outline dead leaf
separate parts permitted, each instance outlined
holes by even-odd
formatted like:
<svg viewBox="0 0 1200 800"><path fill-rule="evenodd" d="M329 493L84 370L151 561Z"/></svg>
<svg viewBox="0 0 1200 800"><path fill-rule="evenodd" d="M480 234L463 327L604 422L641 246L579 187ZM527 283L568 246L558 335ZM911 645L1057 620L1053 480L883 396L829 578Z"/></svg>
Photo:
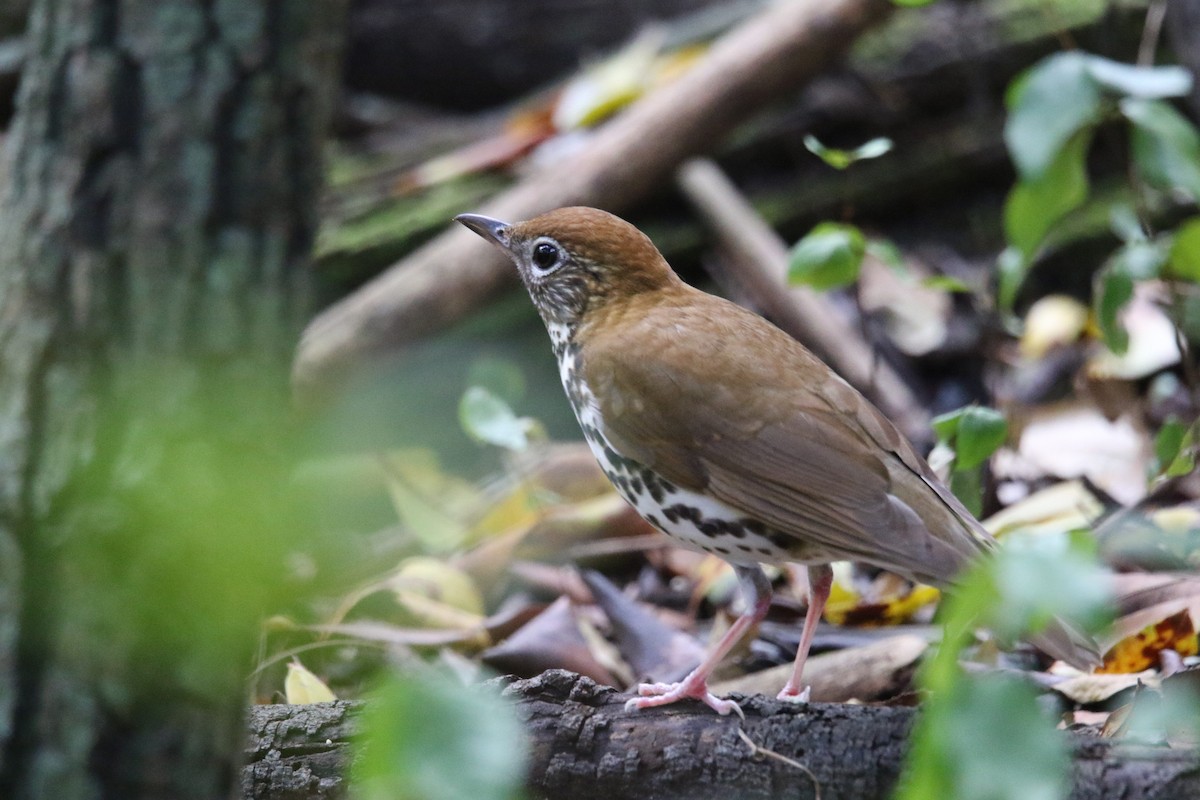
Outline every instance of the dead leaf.
<svg viewBox="0 0 1200 800"><path fill-rule="evenodd" d="M579 627L574 608L567 598L561 597L504 641L484 652L482 656L484 663L501 672L530 678L548 669L557 668L567 669L589 677L605 685L615 686L620 683L596 659Z"/></svg>
<svg viewBox="0 0 1200 800"><path fill-rule="evenodd" d="M933 587L912 583L890 573L880 573L869 583L858 585L853 579L852 565L848 562L838 562L833 565L834 579L823 617L828 622L839 625L874 626L894 625L909 621L916 612L940 600L940 592Z"/></svg>
<svg viewBox="0 0 1200 800"><path fill-rule="evenodd" d="M984 520L983 525L994 536L999 538L1016 531L1027 533L1060 533L1088 527L1105 512L1104 505L1086 487L1082 481L1074 480L1059 483L1031 494Z"/></svg>
<svg viewBox="0 0 1200 800"><path fill-rule="evenodd" d="M611 623L615 640L621 653L630 666L636 678L657 681L677 680L697 665L704 658L705 648L695 637L665 625L656 615L628 597L597 571L587 570L581 574L596 601Z"/></svg>
<svg viewBox="0 0 1200 800"><path fill-rule="evenodd" d="M930 644L920 636L902 635L890 637L869 644L811 656L805 666L804 680L811 688L811 700L819 702L877 701L900 694L910 688L912 672ZM775 696L791 674L792 667L789 663L738 678L716 683L710 689L720 697L735 692L750 694L759 693Z"/></svg>
<svg viewBox="0 0 1200 800"><path fill-rule="evenodd" d="M336 701L337 698L324 682L301 664L298 660L294 659L287 664L287 674L284 685L286 703L296 705Z"/></svg>
<svg viewBox="0 0 1200 800"><path fill-rule="evenodd" d="M1040 359L1053 349L1073 343L1083 336L1088 326L1090 309L1076 298L1065 295L1047 295L1034 302L1028 310L1023 321L1023 328L1019 342L1020 354L1027 359Z"/></svg>
<svg viewBox="0 0 1200 800"><path fill-rule="evenodd" d="M1116 695L1141 683L1155 687L1159 686L1159 678L1152 670L1136 674L1081 674L1054 683L1050 688L1074 702L1084 706L1102 703Z"/></svg>
<svg viewBox="0 0 1200 800"><path fill-rule="evenodd" d="M1099 488L1125 505L1133 505L1146 495L1146 479L1151 449L1146 432L1127 415L1111 422L1095 407L1075 402L1037 409L1024 421L1017 446L1017 455L1042 474L1064 478L1086 477ZM996 466L999 477L1007 477L1000 469L1013 470L1001 460Z"/></svg>
<svg viewBox="0 0 1200 800"><path fill-rule="evenodd" d="M1123 639L1105 653L1103 665L1095 671L1100 674L1123 674L1138 673L1157 667L1160 663L1160 653L1165 650L1172 650L1183 656L1196 655L1198 650L1197 636L1189 611L1183 610L1145 628L1133 635Z"/></svg>

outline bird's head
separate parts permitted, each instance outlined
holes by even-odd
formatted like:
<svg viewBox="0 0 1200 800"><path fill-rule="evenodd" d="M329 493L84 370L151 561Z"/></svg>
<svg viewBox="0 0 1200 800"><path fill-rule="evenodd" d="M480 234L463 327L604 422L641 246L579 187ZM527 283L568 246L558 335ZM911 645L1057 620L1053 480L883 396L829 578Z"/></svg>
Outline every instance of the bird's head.
<svg viewBox="0 0 1200 800"><path fill-rule="evenodd" d="M567 207L552 211L524 222L509 223L476 214L461 214L456 220L503 250L516 264L521 278L545 322L573 327L579 324L587 314L611 302L625 300L679 281L650 239L631 224L607 212L585 207Z"/></svg>

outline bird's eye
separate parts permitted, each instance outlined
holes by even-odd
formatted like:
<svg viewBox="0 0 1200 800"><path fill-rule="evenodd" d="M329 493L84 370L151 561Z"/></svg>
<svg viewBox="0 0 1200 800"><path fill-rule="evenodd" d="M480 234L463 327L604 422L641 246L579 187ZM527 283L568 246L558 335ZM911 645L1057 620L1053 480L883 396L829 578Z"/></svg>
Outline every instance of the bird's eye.
<svg viewBox="0 0 1200 800"><path fill-rule="evenodd" d="M542 241L535 244L532 251L531 258L533 264L540 272L547 272L554 268L560 261L562 254L560 248L554 243L547 241Z"/></svg>

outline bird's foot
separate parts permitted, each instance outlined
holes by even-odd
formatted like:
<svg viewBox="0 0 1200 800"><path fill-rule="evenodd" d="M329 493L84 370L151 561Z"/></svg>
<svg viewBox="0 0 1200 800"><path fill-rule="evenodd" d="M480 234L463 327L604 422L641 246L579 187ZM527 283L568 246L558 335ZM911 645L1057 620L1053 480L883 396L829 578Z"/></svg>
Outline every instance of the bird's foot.
<svg viewBox="0 0 1200 800"><path fill-rule="evenodd" d="M631 698L625 705L626 711L668 705L686 699L695 699L704 703L721 715L727 715L732 711L744 720L745 716L738 704L731 700L719 698L709 692L705 680L688 677L678 683L662 683L642 684L638 686L639 697Z"/></svg>
<svg viewBox="0 0 1200 800"><path fill-rule="evenodd" d="M811 686L806 686L802 690L798 687L794 686L789 683L777 696L777 700L799 704L806 704L810 702L811 690Z"/></svg>

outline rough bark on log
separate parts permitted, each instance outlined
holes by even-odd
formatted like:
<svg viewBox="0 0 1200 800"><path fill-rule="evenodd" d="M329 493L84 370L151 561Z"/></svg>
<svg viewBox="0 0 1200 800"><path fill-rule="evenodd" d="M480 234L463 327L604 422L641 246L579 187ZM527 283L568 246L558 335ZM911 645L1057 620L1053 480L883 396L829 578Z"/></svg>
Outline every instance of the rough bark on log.
<svg viewBox="0 0 1200 800"><path fill-rule="evenodd" d="M555 669L533 679L510 682L504 693L514 701L530 738L531 758L528 786L532 797L610 800L615 797L693 798L727 795L741 798L814 797L814 778L824 800L887 798L898 779L915 710L907 708L827 704L797 706L754 695L742 702L748 718L720 717L705 708L684 704L648 712L625 712L625 696L573 674ZM260 706L252 709L243 788L245 800L330 800L347 796L342 775L348 755L347 737L354 728L359 704L343 702L314 706ZM1200 797L1200 753L1072 735L1074 761L1071 800ZM807 771L750 748L738 731L742 730L757 747L800 763Z"/></svg>
<svg viewBox="0 0 1200 800"><path fill-rule="evenodd" d="M479 210L501 219L521 220L556 206L584 204L620 211L658 186L685 158L706 151L758 107L795 89L843 52L861 32L886 16L892 5L884 0L841 0L829 3L781 3L718 40L700 66L641 101L599 132L584 153L539 172ZM515 282L515 274L501 253L483 246L466 230L449 230L402 263L319 315L304 333L298 352L294 377L301 392L338 381L356 361L422 335L478 306L499 289ZM404 313L414 297L423 298L423 314ZM459 287L453 295L431 290L449 280Z"/></svg>

